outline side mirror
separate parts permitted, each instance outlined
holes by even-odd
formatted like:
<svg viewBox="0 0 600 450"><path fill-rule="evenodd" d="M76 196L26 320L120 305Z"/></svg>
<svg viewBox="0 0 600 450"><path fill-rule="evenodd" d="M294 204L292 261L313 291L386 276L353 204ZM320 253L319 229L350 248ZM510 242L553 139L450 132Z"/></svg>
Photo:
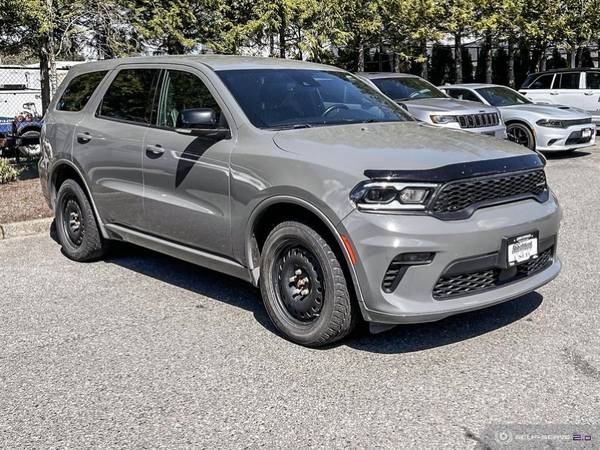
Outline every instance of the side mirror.
<svg viewBox="0 0 600 450"><path fill-rule="evenodd" d="M213 108L195 108L182 110L177 117L176 126L177 133L218 138L226 138L230 135L229 128L217 128L217 114Z"/></svg>

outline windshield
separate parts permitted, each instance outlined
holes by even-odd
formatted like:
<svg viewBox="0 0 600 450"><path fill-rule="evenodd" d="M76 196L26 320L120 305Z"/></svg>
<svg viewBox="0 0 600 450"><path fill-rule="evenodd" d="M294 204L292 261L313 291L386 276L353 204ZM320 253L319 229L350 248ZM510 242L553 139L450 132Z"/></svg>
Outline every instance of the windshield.
<svg viewBox="0 0 600 450"><path fill-rule="evenodd" d="M386 98L370 86L346 72L294 69L245 69L217 71L218 75L230 91L255 127L277 129L373 122L384 122L413 120L400 107Z"/></svg>
<svg viewBox="0 0 600 450"><path fill-rule="evenodd" d="M448 98L445 94L428 82L420 78L414 77L401 78L399 77L394 77L390 78L379 78L370 80L385 94L396 101L401 101L430 98Z"/></svg>
<svg viewBox="0 0 600 450"><path fill-rule="evenodd" d="M509 88L496 86L497 87L492 87L480 88L476 90L490 105L498 107L504 106L508 106L533 103L517 92Z"/></svg>

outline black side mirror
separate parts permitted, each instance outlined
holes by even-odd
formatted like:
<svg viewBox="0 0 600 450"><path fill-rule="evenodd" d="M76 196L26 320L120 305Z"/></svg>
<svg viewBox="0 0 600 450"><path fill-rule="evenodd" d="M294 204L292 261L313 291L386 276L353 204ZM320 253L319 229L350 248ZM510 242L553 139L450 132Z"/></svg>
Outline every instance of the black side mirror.
<svg viewBox="0 0 600 450"><path fill-rule="evenodd" d="M217 125L218 120L216 111L211 108L195 108L182 110L177 117L176 126L177 133L218 138L226 138L230 135L229 128L218 128Z"/></svg>

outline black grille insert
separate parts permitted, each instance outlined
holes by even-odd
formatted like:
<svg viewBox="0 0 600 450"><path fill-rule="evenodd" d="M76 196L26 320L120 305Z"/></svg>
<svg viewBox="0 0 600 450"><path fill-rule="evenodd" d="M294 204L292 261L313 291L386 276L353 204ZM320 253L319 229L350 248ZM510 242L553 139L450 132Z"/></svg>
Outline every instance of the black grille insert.
<svg viewBox="0 0 600 450"><path fill-rule="evenodd" d="M538 170L488 177L473 178L448 183L442 187L435 197L430 208L434 214L452 214L483 203L493 203L514 197L527 195L538 196L546 190L546 178L543 169Z"/></svg>
<svg viewBox="0 0 600 450"><path fill-rule="evenodd" d="M433 297L437 300L444 300L457 297L479 293L526 277L546 269L552 262L553 246L540 253L536 259L533 259L508 269L493 268L474 272L440 277L433 289Z"/></svg>
<svg viewBox="0 0 600 450"><path fill-rule="evenodd" d="M478 114L461 115L457 116L458 121L461 128L474 128L495 126L499 124L499 117L497 113L482 113Z"/></svg>

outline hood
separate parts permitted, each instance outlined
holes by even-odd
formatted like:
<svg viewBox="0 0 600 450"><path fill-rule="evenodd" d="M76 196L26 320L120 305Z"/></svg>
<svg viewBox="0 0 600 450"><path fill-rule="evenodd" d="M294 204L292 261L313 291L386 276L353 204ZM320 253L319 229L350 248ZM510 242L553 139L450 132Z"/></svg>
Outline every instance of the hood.
<svg viewBox="0 0 600 450"><path fill-rule="evenodd" d="M424 170L452 164L503 158L531 154L530 150L516 144L496 138L458 130L451 130L411 121L412 122L399 122L343 125L280 131L274 135L273 141L280 149L297 155L302 159L310 158L311 163L325 165L362 175L367 169L413 170Z"/></svg>
<svg viewBox="0 0 600 450"><path fill-rule="evenodd" d="M404 104L405 104L409 111L413 110L420 111L438 113L444 113L444 112L460 114L472 114L482 112L496 112L497 108L476 102L447 98L430 98L426 99L417 99L398 102Z"/></svg>
<svg viewBox="0 0 600 450"><path fill-rule="evenodd" d="M534 103L528 104L507 106L498 108L502 111L523 111L540 114L541 116L559 119L583 119L591 117L590 113L581 109L567 106L552 104L541 104Z"/></svg>

